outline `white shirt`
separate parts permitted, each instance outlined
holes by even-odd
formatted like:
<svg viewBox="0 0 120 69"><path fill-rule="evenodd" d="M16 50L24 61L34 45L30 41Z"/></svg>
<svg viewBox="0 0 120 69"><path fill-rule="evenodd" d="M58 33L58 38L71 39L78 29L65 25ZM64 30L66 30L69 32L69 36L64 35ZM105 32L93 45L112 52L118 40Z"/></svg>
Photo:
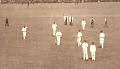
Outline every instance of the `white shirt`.
<svg viewBox="0 0 120 69"><path fill-rule="evenodd" d="M100 36L98 37L103 38L105 37L105 34L104 33L100 33Z"/></svg>
<svg viewBox="0 0 120 69"><path fill-rule="evenodd" d="M80 38L78 37L82 37L82 33L80 32L79 31L77 37Z"/></svg>
<svg viewBox="0 0 120 69"><path fill-rule="evenodd" d="M83 19L81 24L84 25L86 24L86 21L84 20Z"/></svg>
<svg viewBox="0 0 120 69"><path fill-rule="evenodd" d="M22 32L26 32L26 31L28 27L23 27L22 30Z"/></svg>
<svg viewBox="0 0 120 69"><path fill-rule="evenodd" d="M52 24L52 28L55 29L57 28L57 24Z"/></svg>
<svg viewBox="0 0 120 69"><path fill-rule="evenodd" d="M60 32L56 32L56 37L62 37L62 33Z"/></svg>
<svg viewBox="0 0 120 69"><path fill-rule="evenodd" d="M85 50L87 50L88 44L89 43L85 42L82 44L82 48Z"/></svg>
<svg viewBox="0 0 120 69"><path fill-rule="evenodd" d="M90 52L96 52L96 46L94 45L90 45Z"/></svg>

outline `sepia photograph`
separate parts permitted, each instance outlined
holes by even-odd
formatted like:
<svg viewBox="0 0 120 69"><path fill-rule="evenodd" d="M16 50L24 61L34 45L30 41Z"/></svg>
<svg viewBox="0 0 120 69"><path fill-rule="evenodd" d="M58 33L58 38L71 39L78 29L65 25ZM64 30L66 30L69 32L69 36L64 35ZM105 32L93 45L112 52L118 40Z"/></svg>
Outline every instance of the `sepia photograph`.
<svg viewBox="0 0 120 69"><path fill-rule="evenodd" d="M0 69L119 69L120 67L120 34L120 0L0 0Z"/></svg>

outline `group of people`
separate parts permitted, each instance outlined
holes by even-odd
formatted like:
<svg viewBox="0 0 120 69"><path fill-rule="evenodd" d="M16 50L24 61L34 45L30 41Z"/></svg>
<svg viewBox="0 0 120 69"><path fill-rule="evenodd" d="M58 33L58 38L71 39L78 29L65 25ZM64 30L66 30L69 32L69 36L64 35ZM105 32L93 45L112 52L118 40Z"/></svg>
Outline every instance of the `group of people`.
<svg viewBox="0 0 120 69"><path fill-rule="evenodd" d="M104 47L104 43L105 33L101 30L99 35L100 43L100 47L103 48ZM82 33L79 29L77 36L77 45L78 47L82 44L81 41L82 37Z"/></svg>
<svg viewBox="0 0 120 69"><path fill-rule="evenodd" d="M83 34L82 34L81 30L78 30L77 37L77 46L80 47L81 45L83 52L83 60L88 60L88 44L86 40L85 39L83 43L81 42ZM59 29L57 32L57 25L55 22L52 24L53 36L57 37L56 38L56 44L59 45L61 44L61 41L62 33ZM90 49L92 60L95 61L95 59L96 47L95 42L92 42L90 46ZM101 48L104 48L104 42L105 34L101 29L99 36L99 44ZM81 22L82 27L82 31L86 30L85 29L86 24L87 24L84 18ZM64 16L64 22L66 26L68 22L70 23L72 22L68 21L69 16ZM92 17L91 22L91 28L94 28L95 19ZM109 26L107 24L107 20L105 17L105 26ZM72 21L73 23L73 20Z"/></svg>
<svg viewBox="0 0 120 69"><path fill-rule="evenodd" d="M21 30L23 35L23 36L24 41L26 39L27 29L28 27L24 25ZM6 16L5 23L5 27L9 27L9 20Z"/></svg>
<svg viewBox="0 0 120 69"><path fill-rule="evenodd" d="M84 42L82 44L83 56L83 60L86 60L87 62L88 58L88 46L89 46L86 40L84 40ZM95 61L96 50L96 46L94 42L92 42L92 44L90 46L90 50L91 56L93 61Z"/></svg>
<svg viewBox="0 0 120 69"><path fill-rule="evenodd" d="M81 23L82 29L84 32L86 24L86 20L84 18ZM94 28L95 22L95 20L92 16L90 24L91 26L89 27ZM104 21L104 27L108 27L107 20L107 18L105 18Z"/></svg>
<svg viewBox="0 0 120 69"><path fill-rule="evenodd" d="M82 45L83 55L83 60L88 60L88 44L86 40L85 39L83 43L81 43L81 32L79 31L78 33L79 37L77 38L78 46L78 48L81 44ZM90 50L91 56L93 61L95 61L96 49L96 47L95 42L92 42L90 46ZM100 47L103 48L104 47L104 43L105 33L102 31L100 31L99 39L100 41Z"/></svg>
<svg viewBox="0 0 120 69"><path fill-rule="evenodd" d="M55 22L52 24L53 36L56 36L56 44L59 45L60 45L61 41L60 43L62 35L62 34L60 30L57 31L57 24Z"/></svg>
<svg viewBox="0 0 120 69"><path fill-rule="evenodd" d="M80 46L82 46L83 54L83 60L88 60L88 44L86 40L84 40L83 44L81 41L82 37L82 33L79 29L77 36L77 44L78 48ZM95 59L96 47L95 42L92 42L91 46L90 44L90 49L92 60L95 61ZM105 33L102 31L100 31L99 39L100 41L100 47L103 48L104 47L104 43Z"/></svg>
<svg viewBox="0 0 120 69"><path fill-rule="evenodd" d="M64 23L66 26L69 22L69 26L70 24L72 27L74 18L73 16L64 16ZM85 30L86 22L86 20L84 18L81 23L82 27L82 30ZM95 20L92 16L91 20L90 25L91 23L91 28L94 28ZM107 21L106 17L104 21L105 21L105 23L104 27L108 27Z"/></svg>
<svg viewBox="0 0 120 69"><path fill-rule="evenodd" d="M80 47L81 45L83 52L83 60L88 60L88 44L86 40L85 39L83 43L81 42L83 34L82 34L81 30L78 30L77 37L77 46ZM61 45L61 41L62 33L60 30L61 29L57 29L57 25L55 22L52 24L52 28L53 32L52 35L56 37L56 43L55 41L56 45L59 45L57 46ZM90 46L90 49L92 60L95 61L95 59L96 47L95 42L92 42ZM104 43L105 33L101 30L99 35L100 45L101 48L104 48ZM23 35L23 39L25 40L26 38L26 34L28 26L27 28L27 26L23 26L21 30ZM81 22L83 32L85 29L86 22L84 18ZM9 23L8 18L6 18L5 27L9 27ZM91 24L91 28L95 27L94 26L94 20L92 16ZM107 24L107 20L105 17L105 26L109 26ZM69 17L72 18L72 21L71 19L70 23L73 22L73 18L74 17ZM66 19L65 22L68 22ZM67 18L69 18L68 15Z"/></svg>
<svg viewBox="0 0 120 69"><path fill-rule="evenodd" d="M73 25L73 23L74 17L72 16L64 16L64 23L66 26L69 22L69 25Z"/></svg>

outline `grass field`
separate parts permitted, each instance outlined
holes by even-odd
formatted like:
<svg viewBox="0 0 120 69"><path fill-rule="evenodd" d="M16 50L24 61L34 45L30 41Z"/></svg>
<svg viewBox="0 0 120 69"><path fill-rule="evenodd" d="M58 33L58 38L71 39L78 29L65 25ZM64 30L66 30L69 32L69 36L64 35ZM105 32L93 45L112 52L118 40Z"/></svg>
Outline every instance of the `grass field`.
<svg viewBox="0 0 120 69"><path fill-rule="evenodd" d="M81 3L77 5L73 3L53 3L47 4L49 3L43 3L31 5L28 7L25 3L24 5L18 4L6 4L0 5L0 69L119 69L120 65L120 36L119 38L120 30L119 31L120 27L119 28L120 22L120 3L115 3L109 2L111 3ZM82 49L80 46L79 49L76 45L76 38L71 38L77 35L78 28L79 29L81 29L81 25L80 23L83 18L85 18L87 22L86 30L84 31L83 32L83 40L86 39L90 45L92 41L96 41L95 42L97 46L96 61L92 63L91 59L87 62L82 60ZM61 31L63 33L62 44L61 46L56 46L55 43L55 37L52 37L52 30L51 26L54 21L58 24L58 27ZM99 32L100 30L104 30L106 34L105 43L105 47L102 49L98 47L99 43ZM69 25L65 26L63 20L63 16L65 15L70 15L74 16L74 22L73 26L69 26ZM28 27L27 39L25 40L22 39L22 35L21 28L25 25L29 26ZM90 20L91 16L95 18L95 28L90 28ZM4 23L5 25L5 17L8 17L9 19L10 26L6 28L5 29ZM108 21L108 28L104 28L104 18L107 17ZM90 54L89 52L89 56L90 58Z"/></svg>

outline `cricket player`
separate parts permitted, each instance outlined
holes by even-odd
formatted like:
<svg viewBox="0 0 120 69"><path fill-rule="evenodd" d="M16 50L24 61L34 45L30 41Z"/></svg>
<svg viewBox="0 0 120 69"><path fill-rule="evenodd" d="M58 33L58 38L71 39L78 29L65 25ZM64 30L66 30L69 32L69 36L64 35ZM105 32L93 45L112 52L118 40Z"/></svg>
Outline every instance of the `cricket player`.
<svg viewBox="0 0 120 69"><path fill-rule="evenodd" d="M61 34L60 29L57 33L56 31L56 41L57 43L55 44L60 45L61 41L62 33Z"/></svg>
<svg viewBox="0 0 120 69"><path fill-rule="evenodd" d="M99 40L100 38L100 47L103 48L104 47L104 43L105 33L102 31L100 31Z"/></svg>
<svg viewBox="0 0 120 69"><path fill-rule="evenodd" d="M92 16L91 23L91 28L93 28L94 27L94 23L95 21L93 17Z"/></svg>
<svg viewBox="0 0 120 69"><path fill-rule="evenodd" d="M21 31L22 31L23 35L23 38L25 41L26 37L26 32L28 27L26 26L24 26Z"/></svg>
<svg viewBox="0 0 120 69"><path fill-rule="evenodd" d="M83 60L88 60L88 51L87 53L88 44L86 40L85 39L83 43L82 43L83 55Z"/></svg>
<svg viewBox="0 0 120 69"><path fill-rule="evenodd" d="M57 24L55 22L52 24L53 36L55 36L57 28Z"/></svg>
<svg viewBox="0 0 120 69"><path fill-rule="evenodd" d="M94 42L92 42L91 46L90 44L90 49L92 60L95 61L96 50L96 46Z"/></svg>
<svg viewBox="0 0 120 69"><path fill-rule="evenodd" d="M84 18L81 23L83 31L84 29L85 31L85 28L86 22Z"/></svg>
<svg viewBox="0 0 120 69"><path fill-rule="evenodd" d="M68 21L69 16L68 18L68 16L64 16L64 24L67 25Z"/></svg>
<svg viewBox="0 0 120 69"><path fill-rule="evenodd" d="M73 25L73 19L75 19L71 16L69 16L69 19L70 25Z"/></svg>
<svg viewBox="0 0 120 69"><path fill-rule="evenodd" d="M77 36L77 42L78 48L81 44L81 42L82 34L80 30L79 29Z"/></svg>
<svg viewBox="0 0 120 69"><path fill-rule="evenodd" d="M9 23L8 18L6 18L5 23L5 27L9 27Z"/></svg>
<svg viewBox="0 0 120 69"><path fill-rule="evenodd" d="M107 20L105 17L105 23L104 27L108 27Z"/></svg>

